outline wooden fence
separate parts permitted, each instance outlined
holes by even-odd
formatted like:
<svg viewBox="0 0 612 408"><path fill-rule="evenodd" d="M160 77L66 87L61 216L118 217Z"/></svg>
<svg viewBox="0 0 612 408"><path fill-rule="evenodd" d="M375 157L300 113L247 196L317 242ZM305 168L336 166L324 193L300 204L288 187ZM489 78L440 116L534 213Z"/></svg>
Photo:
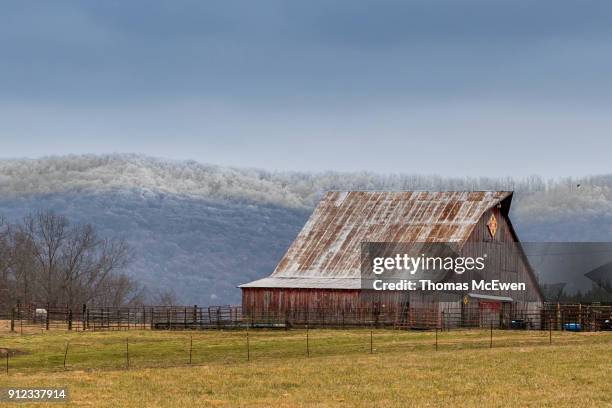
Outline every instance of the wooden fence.
<svg viewBox="0 0 612 408"><path fill-rule="evenodd" d="M404 316L387 315L375 309L361 308L339 313L335 310L322 309L294 310L289 313L243 314L240 306L149 306L116 308L106 307L89 307L85 305L77 312L65 307L46 307L38 305L17 306L8 312L0 313L0 331L8 331L26 333L56 329L81 331L130 330L181 330L259 328L313 328L394 327L400 329L449 329L491 327L505 329L558 330L596 331L612 329L612 306L573 304L546 304L542 309L533 312L511 313L491 312L476 314L467 314L460 308L439 310L435 309L408 309Z"/></svg>

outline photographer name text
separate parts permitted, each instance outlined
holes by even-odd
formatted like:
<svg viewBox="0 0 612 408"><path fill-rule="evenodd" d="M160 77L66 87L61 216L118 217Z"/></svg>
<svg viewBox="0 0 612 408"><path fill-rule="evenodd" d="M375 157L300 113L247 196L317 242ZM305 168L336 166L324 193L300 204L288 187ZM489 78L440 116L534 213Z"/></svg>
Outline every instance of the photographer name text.
<svg viewBox="0 0 612 408"><path fill-rule="evenodd" d="M373 289L379 291L410 291L414 290L431 291L466 291L470 290L474 291L478 290L485 291L497 291L501 290L512 291L526 291L526 284L523 282L503 282L499 280L492 280L488 281L482 280L473 280L470 282L434 282L430 280L412 280L403 279L396 281L391 281L377 280L373 281Z"/></svg>

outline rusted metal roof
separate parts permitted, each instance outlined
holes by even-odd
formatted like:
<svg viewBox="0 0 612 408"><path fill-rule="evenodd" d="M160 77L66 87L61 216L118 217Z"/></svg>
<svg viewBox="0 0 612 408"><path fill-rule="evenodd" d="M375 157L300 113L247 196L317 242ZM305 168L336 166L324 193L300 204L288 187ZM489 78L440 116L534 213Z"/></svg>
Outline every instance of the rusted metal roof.
<svg viewBox="0 0 612 408"><path fill-rule="evenodd" d="M247 287L252 288L297 288L324 289L361 289L362 285L361 279L357 278L342 278L310 277L277 277L271 276L266 278L261 279L239 286L243 288Z"/></svg>
<svg viewBox="0 0 612 408"><path fill-rule="evenodd" d="M502 191L455 192L389 192L354 191L350 192L330 192L325 195L270 277L239 286L243 287L274 287L356 289L360 288L361 243L366 242L465 242L484 212L511 196L512 192Z"/></svg>

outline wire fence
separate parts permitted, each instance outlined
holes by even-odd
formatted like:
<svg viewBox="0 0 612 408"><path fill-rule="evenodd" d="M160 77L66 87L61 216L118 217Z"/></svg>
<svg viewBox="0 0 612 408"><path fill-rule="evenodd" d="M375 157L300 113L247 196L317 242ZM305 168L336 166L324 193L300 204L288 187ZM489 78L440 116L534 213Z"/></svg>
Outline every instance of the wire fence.
<svg viewBox="0 0 612 408"><path fill-rule="evenodd" d="M9 336L3 339L0 355L6 374L52 370L123 369L201 365L213 363L230 364L257 361L306 357L346 356L362 354L378 354L398 352L434 353L439 352L460 352L464 350L522 347L573 346L584 344L603 347L599 351L607 352L612 344L612 332L584 333L545 331L512 331L494 329L492 325L489 329L414 331L370 328L339 330L326 329L264 330L216 330L192 332L158 331L143 330L124 333L94 332L71 332L58 335L28 336Z"/></svg>

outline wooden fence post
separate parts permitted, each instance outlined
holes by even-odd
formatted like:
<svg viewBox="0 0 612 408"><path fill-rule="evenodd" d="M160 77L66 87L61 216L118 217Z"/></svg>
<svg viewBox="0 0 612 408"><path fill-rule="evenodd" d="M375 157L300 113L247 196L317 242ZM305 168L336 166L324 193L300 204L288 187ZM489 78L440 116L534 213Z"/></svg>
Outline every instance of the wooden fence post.
<svg viewBox="0 0 612 408"><path fill-rule="evenodd" d="M492 348L493 342L493 323L491 320L490 327L490 348Z"/></svg>
<svg viewBox="0 0 612 408"><path fill-rule="evenodd" d="M561 313L561 331L564 331L565 329L564 325L565 321L565 310L562 310Z"/></svg>
<svg viewBox="0 0 612 408"><path fill-rule="evenodd" d="M550 316L549 319L549 344L552 344L552 324Z"/></svg>
<svg viewBox="0 0 612 408"><path fill-rule="evenodd" d="M129 354L129 340L130 339L126 338L126 369L129 369L130 365Z"/></svg>
<svg viewBox="0 0 612 408"><path fill-rule="evenodd" d="M247 325L246 335L247 349L247 361L250 361L250 343L249 338L248 323Z"/></svg>
<svg viewBox="0 0 612 408"><path fill-rule="evenodd" d="M72 309L69 309L68 314L68 330L72 330L72 322L73 318Z"/></svg>
<svg viewBox="0 0 612 408"><path fill-rule="evenodd" d="M309 327L307 323L306 325L306 346L307 356L308 358L310 354L309 351Z"/></svg>
<svg viewBox="0 0 612 408"><path fill-rule="evenodd" d="M16 308L14 307L12 308L11 319L10 328L11 332L14 332L15 330L15 314Z"/></svg>
<svg viewBox="0 0 612 408"><path fill-rule="evenodd" d="M51 304L47 303L47 307L46 322L46 328L47 332L49 330L50 316L50 305Z"/></svg>
<svg viewBox="0 0 612 408"><path fill-rule="evenodd" d="M438 351L438 329L436 326L435 333L435 350Z"/></svg>
<svg viewBox="0 0 612 408"><path fill-rule="evenodd" d="M66 344L65 352L63 362L63 366L64 370L66 369L67 353L68 353L69 341Z"/></svg>
<svg viewBox="0 0 612 408"><path fill-rule="evenodd" d="M192 362L192 353L193 341L193 337L194 336L190 335L190 341L189 358L189 363L191 366Z"/></svg>

